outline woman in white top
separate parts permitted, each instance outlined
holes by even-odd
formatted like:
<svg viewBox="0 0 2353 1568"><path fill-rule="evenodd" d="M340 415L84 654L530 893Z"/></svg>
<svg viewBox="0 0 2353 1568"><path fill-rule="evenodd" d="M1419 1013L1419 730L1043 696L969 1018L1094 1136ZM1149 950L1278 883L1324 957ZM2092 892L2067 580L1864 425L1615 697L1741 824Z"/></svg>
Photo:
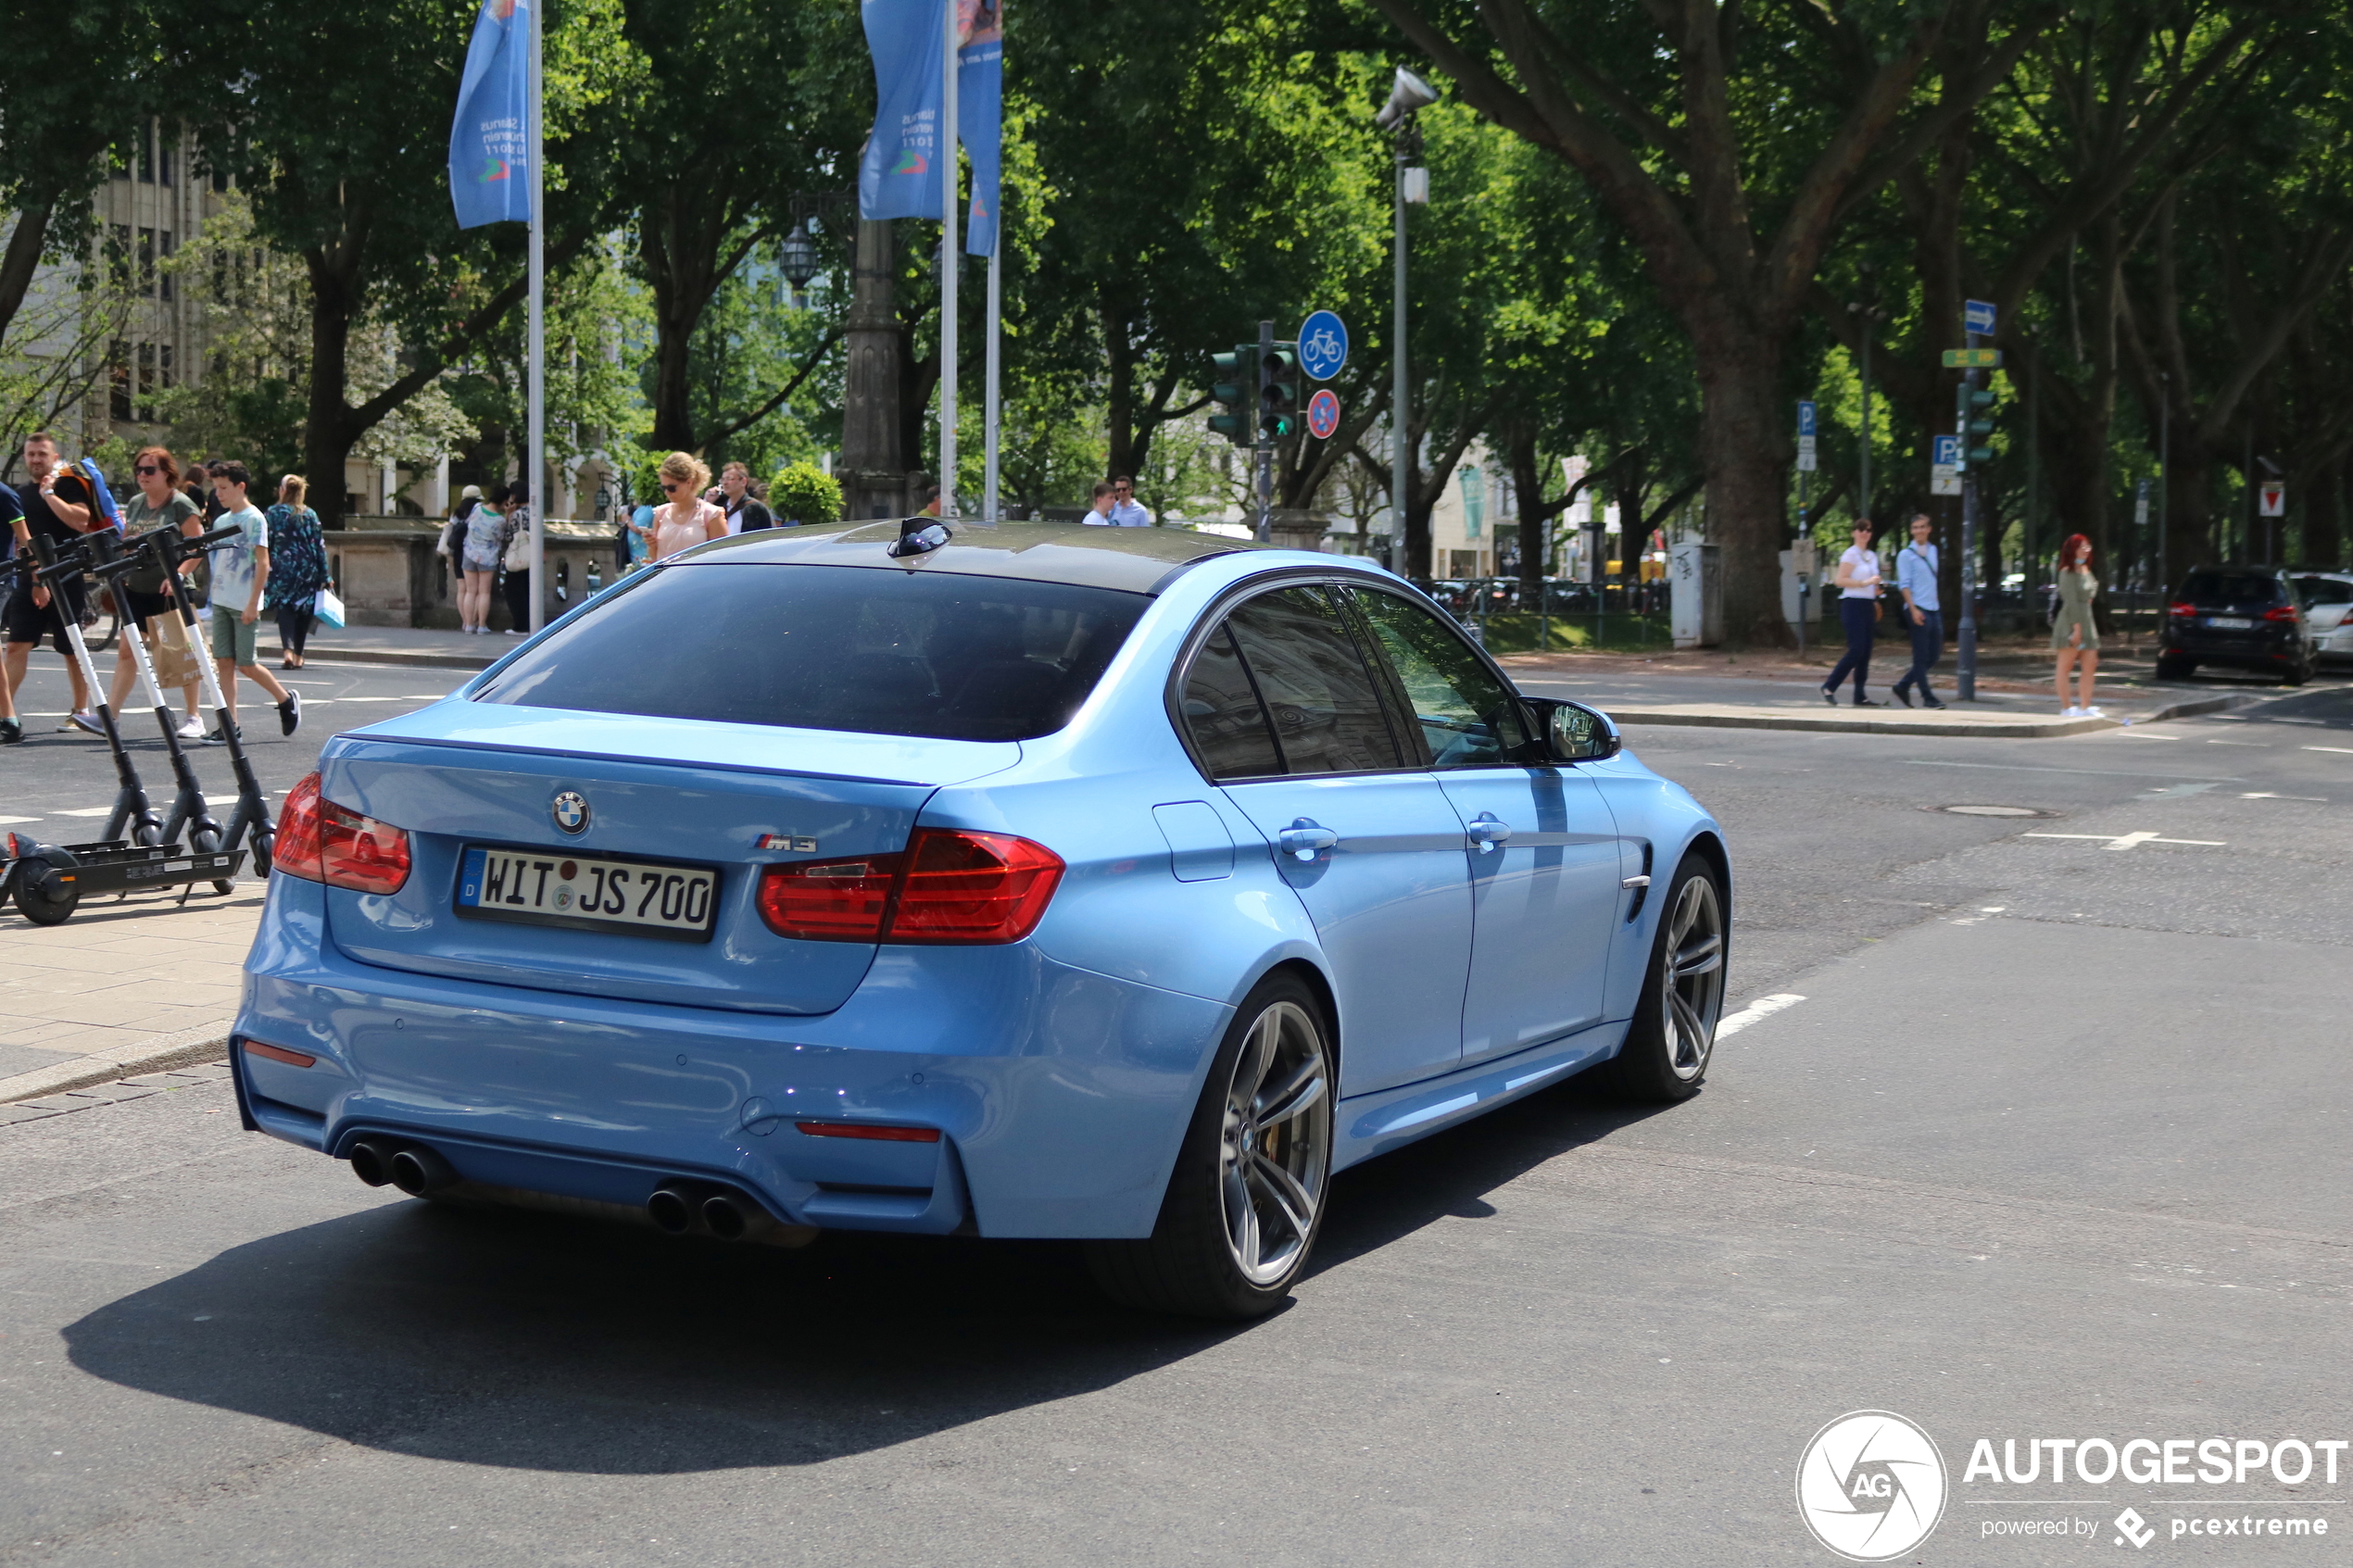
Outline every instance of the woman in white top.
<svg viewBox="0 0 2353 1568"><path fill-rule="evenodd" d="M673 452L661 463L658 479L668 503L655 509L653 556L657 560L725 534L725 512L700 498L699 494L711 478L707 466L688 453Z"/></svg>
<svg viewBox="0 0 2353 1568"><path fill-rule="evenodd" d="M1825 701L1837 707L1837 691L1851 670L1854 679L1854 706L1881 706L1865 696L1865 685L1872 646L1881 574L1879 558L1870 546L1873 527L1868 519L1857 518L1853 530L1854 544L1840 558L1832 583L1841 592L1839 608L1848 647L1821 689Z"/></svg>

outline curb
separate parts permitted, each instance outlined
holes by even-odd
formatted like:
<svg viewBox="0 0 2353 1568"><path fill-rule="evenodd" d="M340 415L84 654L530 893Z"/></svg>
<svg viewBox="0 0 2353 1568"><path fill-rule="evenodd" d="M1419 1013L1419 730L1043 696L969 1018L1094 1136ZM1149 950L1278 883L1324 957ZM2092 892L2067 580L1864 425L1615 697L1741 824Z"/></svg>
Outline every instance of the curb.
<svg viewBox="0 0 2353 1568"><path fill-rule="evenodd" d="M2235 709L2271 699L2271 695L2237 693L2180 701L2129 719L2060 719L2004 724L1969 723L1917 719L1814 718L1793 714L1683 713L1637 709L1605 710L1617 724L1669 727L1711 727L1871 734L1913 736L1972 736L2004 738L2057 738L2162 721Z"/></svg>
<svg viewBox="0 0 2353 1568"><path fill-rule="evenodd" d="M478 671L488 668L497 659L448 653L384 649L338 649L315 648L306 655L306 662L366 664L423 668L459 669ZM282 646L265 644L257 646L257 659L283 657Z"/></svg>
<svg viewBox="0 0 2353 1568"><path fill-rule="evenodd" d="M222 1021L150 1038L127 1049L65 1059L52 1065L0 1079L0 1104L31 1099L148 1073L224 1059L227 1054L229 1022Z"/></svg>

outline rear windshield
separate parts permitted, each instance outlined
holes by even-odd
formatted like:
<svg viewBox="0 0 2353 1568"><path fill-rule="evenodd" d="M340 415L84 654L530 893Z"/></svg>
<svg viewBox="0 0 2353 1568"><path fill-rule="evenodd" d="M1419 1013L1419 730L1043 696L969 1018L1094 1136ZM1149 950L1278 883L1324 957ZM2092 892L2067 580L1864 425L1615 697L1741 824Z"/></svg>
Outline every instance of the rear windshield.
<svg viewBox="0 0 2353 1568"><path fill-rule="evenodd" d="M2262 572L2196 571L2189 575L2183 592L2183 599L2196 604L2243 604L2284 602L2286 590L2279 579Z"/></svg>
<svg viewBox="0 0 2353 1568"><path fill-rule="evenodd" d="M2305 576L2297 580L2308 604L2316 607L2353 604L2353 583L2342 579L2316 576Z"/></svg>
<svg viewBox="0 0 2353 1568"><path fill-rule="evenodd" d="M1015 740L1048 734L1066 725L1151 600L1143 595L1063 584L921 571L786 564L713 563L669 568L595 606L502 671L475 699L511 705L948 739Z"/></svg>

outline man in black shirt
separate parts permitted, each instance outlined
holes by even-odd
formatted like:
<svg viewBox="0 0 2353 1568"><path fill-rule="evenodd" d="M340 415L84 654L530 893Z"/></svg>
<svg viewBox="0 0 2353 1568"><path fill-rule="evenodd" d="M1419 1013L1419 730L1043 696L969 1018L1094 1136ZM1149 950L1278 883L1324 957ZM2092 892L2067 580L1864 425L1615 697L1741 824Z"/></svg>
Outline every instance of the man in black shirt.
<svg viewBox="0 0 2353 1568"><path fill-rule="evenodd" d="M62 616L69 613L78 623L85 609L82 579L67 578L57 595L17 577L0 619L6 629L5 676L12 702L25 677L31 650L45 632L66 661L73 696L71 715L59 729L71 729L79 718L90 733L102 733L90 709L91 695L79 665L72 659ZM44 534L59 547L73 542L85 533L107 525L103 518L94 519L89 484L62 463L53 437L38 431L25 439L22 459L32 482L18 494L21 514L9 523L18 551L30 551L31 537Z"/></svg>
<svg viewBox="0 0 2353 1568"><path fill-rule="evenodd" d="M0 483L0 602L12 595L15 582L12 567L17 546L15 526L22 518L22 508L14 488ZM14 707L12 684L0 673L0 744L12 744L22 740L22 730Z"/></svg>
<svg viewBox="0 0 2353 1568"><path fill-rule="evenodd" d="M774 517L769 508L750 491L750 479L746 466L740 462L728 462L723 470L721 488L724 494L728 533L738 533L774 526Z"/></svg>

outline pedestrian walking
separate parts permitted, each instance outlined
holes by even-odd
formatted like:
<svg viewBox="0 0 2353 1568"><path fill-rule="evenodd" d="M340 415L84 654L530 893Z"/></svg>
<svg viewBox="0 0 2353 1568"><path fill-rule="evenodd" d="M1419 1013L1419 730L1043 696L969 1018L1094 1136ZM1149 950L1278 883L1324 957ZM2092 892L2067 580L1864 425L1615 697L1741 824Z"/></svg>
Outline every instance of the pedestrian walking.
<svg viewBox="0 0 2353 1568"><path fill-rule="evenodd" d="M730 535L775 526L773 512L752 491L751 481L746 464L732 461L724 466L721 479L726 531Z"/></svg>
<svg viewBox="0 0 2353 1568"><path fill-rule="evenodd" d="M249 501L250 473L243 462L228 458L209 465L213 487L223 509L219 526L238 528L239 533L210 546L207 557L210 578L210 636L228 725L243 739L236 717L236 675L241 672L268 694L277 707L283 734L292 735L299 724L300 700L258 662L256 653L257 626L271 570L267 517ZM208 744L226 744L226 734L218 730L203 737Z"/></svg>
<svg viewBox="0 0 2353 1568"><path fill-rule="evenodd" d="M1151 514L1134 499L1134 479L1127 475L1114 475L1112 481L1114 503L1110 515L1114 525L1124 527L1149 527L1152 525Z"/></svg>
<svg viewBox="0 0 2353 1568"><path fill-rule="evenodd" d="M1837 691L1851 671L1854 681L1853 706L1881 706L1866 696L1866 683L1872 646L1881 578L1879 558L1870 547L1873 529L1869 520L1858 518L1852 530L1853 545L1841 555L1832 583L1841 592L1839 606L1847 648L1821 689L1825 701L1834 707L1838 704Z"/></svg>
<svg viewBox="0 0 2353 1568"><path fill-rule="evenodd" d="M700 499L698 494L709 481L709 469L698 458L683 452L673 452L661 461L658 481L669 501L656 511L654 556L658 560L725 534L725 515L719 508Z"/></svg>
<svg viewBox="0 0 2353 1568"><path fill-rule="evenodd" d="M11 569L17 550L23 511L15 487L0 483L0 608L4 608L16 580ZM12 684L4 667L0 669L0 744L15 744L22 740L22 726L16 711Z"/></svg>
<svg viewBox="0 0 2353 1568"><path fill-rule="evenodd" d="M1916 688L1922 707L1940 709L1946 706L1933 696L1929 684L1929 672L1941 658L1943 630L1938 592L1939 552L1931 540L1933 526L1926 513L1918 513L1909 522L1910 541L1897 555L1897 584L1903 600L1912 648L1912 666L1894 685L1894 695L1908 708L1913 704L1907 688Z"/></svg>
<svg viewBox="0 0 2353 1568"><path fill-rule="evenodd" d="M1084 524L1097 526L1117 526L1113 515L1116 501L1114 485L1109 481L1100 481L1093 487L1089 513L1081 520Z"/></svg>
<svg viewBox="0 0 2353 1568"><path fill-rule="evenodd" d="M2062 546L2057 575L2057 604L2052 630L2052 644L2056 656L2056 688L2063 717L2106 717L2094 703L2094 687L2099 658L2099 637L2092 607L2099 587L2092 565L2092 544L2080 533L2070 535ZM2070 676L2080 659L2081 672L2077 696L2070 703Z"/></svg>
<svg viewBox="0 0 2353 1568"><path fill-rule="evenodd" d="M285 474L281 481L278 502L266 512L271 563L267 598L281 632L282 669L294 670L304 668L307 638L315 617L318 593L327 585L327 564L320 519L306 504L308 481L300 474Z"/></svg>
<svg viewBox="0 0 2353 1568"><path fill-rule="evenodd" d="M532 596L535 578L532 563L531 519L527 486L521 481L507 488L507 541L502 561L503 570L502 589L510 618L509 636L524 636L530 634Z"/></svg>
<svg viewBox="0 0 2353 1568"><path fill-rule="evenodd" d="M31 652L45 633L66 663L72 694L69 714L57 728L104 734L91 708L93 695L70 649L63 616L71 615L78 625L87 610L82 577L70 574L61 579L57 592L18 575L0 616L6 642L0 661L12 699L28 673ZM112 526L109 521L94 515L88 484L65 468L54 438L46 432L34 432L24 439L21 457L31 484L17 493L19 515L9 523L18 550L30 552L33 537L46 537L58 548L71 544L83 533Z"/></svg>
<svg viewBox="0 0 2353 1568"><path fill-rule="evenodd" d="M163 527L175 527L184 536L194 537L204 531L202 509L179 489L180 471L174 456L161 445L141 447L132 459L136 488L123 504L125 534L135 537ZM162 641L170 639L176 649L183 648L177 610L167 596L165 575L159 567L149 564L115 580L119 611L140 626L161 670ZM182 738L195 740L204 734L195 659L201 654L187 648L189 676L181 688L186 716L179 730ZM117 666L110 684L109 707L120 715L137 674L126 640L118 649ZM192 558L181 566L182 581L195 569Z"/></svg>
<svg viewBox="0 0 2353 1568"><path fill-rule="evenodd" d="M504 503L505 486L498 486L488 500L478 501L466 516L459 558L462 573L458 592L461 631L469 634L487 634L493 583L508 543Z"/></svg>

